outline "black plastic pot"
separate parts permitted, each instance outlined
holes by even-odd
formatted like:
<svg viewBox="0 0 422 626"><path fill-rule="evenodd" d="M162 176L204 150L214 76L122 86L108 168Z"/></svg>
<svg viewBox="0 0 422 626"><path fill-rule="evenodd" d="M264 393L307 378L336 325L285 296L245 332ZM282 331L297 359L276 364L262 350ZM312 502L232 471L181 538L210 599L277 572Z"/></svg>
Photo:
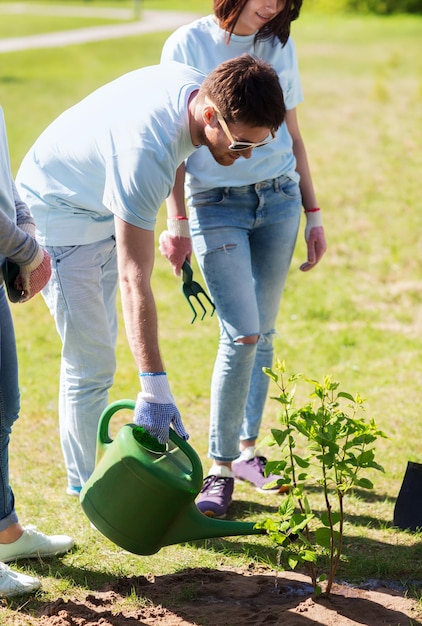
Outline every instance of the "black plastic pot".
<svg viewBox="0 0 422 626"><path fill-rule="evenodd" d="M408 462L406 470L400 490L395 504L393 525L403 530L417 531L422 530L422 464L412 462Z"/></svg>

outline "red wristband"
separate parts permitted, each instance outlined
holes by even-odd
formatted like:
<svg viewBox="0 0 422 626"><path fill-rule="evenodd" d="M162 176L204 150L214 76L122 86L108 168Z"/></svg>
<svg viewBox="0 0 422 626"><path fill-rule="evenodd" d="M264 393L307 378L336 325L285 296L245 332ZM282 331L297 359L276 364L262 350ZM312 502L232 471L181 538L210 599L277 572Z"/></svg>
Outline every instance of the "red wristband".
<svg viewBox="0 0 422 626"><path fill-rule="evenodd" d="M320 208L318 207L310 209L305 209L304 212L305 214L310 213L314 213L320 211Z"/></svg>

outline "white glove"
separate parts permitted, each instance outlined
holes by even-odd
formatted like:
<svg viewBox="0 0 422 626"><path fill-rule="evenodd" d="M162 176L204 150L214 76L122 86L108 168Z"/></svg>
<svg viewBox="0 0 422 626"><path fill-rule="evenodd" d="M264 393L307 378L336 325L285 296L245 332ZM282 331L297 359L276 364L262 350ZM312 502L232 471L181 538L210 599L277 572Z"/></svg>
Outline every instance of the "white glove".
<svg viewBox="0 0 422 626"><path fill-rule="evenodd" d="M185 430L182 423L180 414L175 404L174 399L171 393L166 373L162 372L159 373L139 373L140 377L142 390L138 395L134 415L134 423L139 426L143 427L163 445L169 440L169 430L171 424L176 432L182 439L188 439L189 435Z"/></svg>

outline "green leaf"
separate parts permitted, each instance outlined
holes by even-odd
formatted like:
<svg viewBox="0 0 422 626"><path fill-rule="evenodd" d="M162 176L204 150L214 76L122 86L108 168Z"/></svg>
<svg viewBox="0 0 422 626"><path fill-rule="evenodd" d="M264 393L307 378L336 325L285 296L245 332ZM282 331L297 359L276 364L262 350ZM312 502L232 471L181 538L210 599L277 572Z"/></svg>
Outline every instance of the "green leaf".
<svg viewBox="0 0 422 626"><path fill-rule="evenodd" d="M331 533L329 528L323 527L319 527L315 532L315 541L316 543L324 548L329 549L331 544Z"/></svg>
<svg viewBox="0 0 422 626"><path fill-rule="evenodd" d="M382 472L385 473L385 471L384 467L375 462L374 462L369 465L369 467L372 469L374 469Z"/></svg>
<svg viewBox="0 0 422 626"><path fill-rule="evenodd" d="M294 513L295 509L295 504L293 499L289 494L282 502L278 507L278 511L279 515L283 518L289 516L287 517L291 517Z"/></svg>
<svg viewBox="0 0 422 626"><path fill-rule="evenodd" d="M282 373L286 372L285 371L285 362L284 360L276 359L275 368L278 371Z"/></svg>
<svg viewBox="0 0 422 626"><path fill-rule="evenodd" d="M288 561L289 567L293 570L295 569L298 564L299 560L299 559L296 555L292 555L288 557Z"/></svg>
<svg viewBox="0 0 422 626"><path fill-rule="evenodd" d="M366 450L359 455L357 459L358 465L364 468L367 464L372 462L374 458L374 453L373 449L368 449L370 450Z"/></svg>
<svg viewBox="0 0 422 626"><path fill-rule="evenodd" d="M304 510L307 515L311 515L312 513L311 504L310 506L309 499L305 496L303 499L302 503L304 508Z"/></svg>
<svg viewBox="0 0 422 626"><path fill-rule="evenodd" d="M310 464L307 459L301 457L297 455L293 455L293 457L296 462L298 466L304 469L308 468Z"/></svg>
<svg viewBox="0 0 422 626"><path fill-rule="evenodd" d="M308 477L308 473L301 473L297 476L297 480L301 482L305 482L306 481Z"/></svg>
<svg viewBox="0 0 422 626"><path fill-rule="evenodd" d="M316 596L318 596L322 595L322 589L320 585L316 585L314 589Z"/></svg>
<svg viewBox="0 0 422 626"><path fill-rule="evenodd" d="M280 477L283 473L287 464L287 461L283 460L279 460L281 461L268 461L265 467L265 475L267 476L272 473L272 474L276 474Z"/></svg>
<svg viewBox="0 0 422 626"><path fill-rule="evenodd" d="M355 402L355 398L350 394L346 392L339 392L337 395L338 399L339 397L348 399L353 402Z"/></svg>
<svg viewBox="0 0 422 626"><path fill-rule="evenodd" d="M286 428L282 430L278 429L271 429L271 434L274 439L279 447L281 447L286 439L290 432L290 430Z"/></svg>
<svg viewBox="0 0 422 626"><path fill-rule="evenodd" d="M340 522L341 518L341 514L337 512L331 512L331 525L334 526ZM325 527L330 527L330 519L327 511L324 511L321 516L321 521Z"/></svg>
<svg viewBox="0 0 422 626"><path fill-rule="evenodd" d="M302 560L308 562L316 563L317 561L317 555L315 551L311 550L303 550L301 553Z"/></svg>
<svg viewBox="0 0 422 626"><path fill-rule="evenodd" d="M312 514L303 515L298 513L291 516L290 522L291 532L297 533L305 528L315 516Z"/></svg>
<svg viewBox="0 0 422 626"><path fill-rule="evenodd" d="M263 367L262 370L264 374L271 378L274 382L278 382L278 376L272 369L267 367Z"/></svg>
<svg viewBox="0 0 422 626"><path fill-rule="evenodd" d="M373 489L373 484L369 479L365 478L361 477L363 478L358 478L354 481L354 485L366 489Z"/></svg>

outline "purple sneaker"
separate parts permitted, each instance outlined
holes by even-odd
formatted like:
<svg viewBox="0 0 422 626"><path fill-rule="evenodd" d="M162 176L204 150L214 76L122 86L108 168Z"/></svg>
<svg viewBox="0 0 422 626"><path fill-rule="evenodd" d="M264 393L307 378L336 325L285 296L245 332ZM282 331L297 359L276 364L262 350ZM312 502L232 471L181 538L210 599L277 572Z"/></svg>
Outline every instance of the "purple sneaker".
<svg viewBox="0 0 422 626"><path fill-rule="evenodd" d="M260 493L266 493L270 492L275 493L286 493L289 489L287 485L277 486L267 489L264 488L265 485L281 477L273 474L266 476L264 475L267 459L262 456L255 456L251 459L246 461L240 461L232 463L232 470L236 479L246 481L252 483Z"/></svg>
<svg viewBox="0 0 422 626"><path fill-rule="evenodd" d="M196 503L199 510L205 515L209 517L222 518L226 517L228 508L232 501L232 496L234 488L234 478L230 477L222 477L213 475L209 475L205 479L199 496Z"/></svg>

